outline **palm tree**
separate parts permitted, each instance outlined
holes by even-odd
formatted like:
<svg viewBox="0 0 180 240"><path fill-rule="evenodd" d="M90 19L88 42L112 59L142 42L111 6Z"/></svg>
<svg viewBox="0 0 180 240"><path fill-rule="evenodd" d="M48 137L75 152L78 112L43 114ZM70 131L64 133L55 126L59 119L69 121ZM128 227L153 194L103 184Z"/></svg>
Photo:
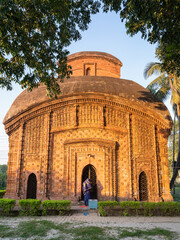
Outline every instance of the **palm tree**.
<svg viewBox="0 0 180 240"><path fill-rule="evenodd" d="M178 155L175 168L174 169L172 178L170 182L170 188L174 187L174 182L178 174L178 170L180 169L180 77L177 77L176 73L169 75L166 71L162 71L161 63L153 62L152 62L148 64L147 65L144 71L144 75L145 79L149 78L151 75L155 74L159 74L159 76L152 81L147 87L147 89L153 93L159 100L164 101L170 94L171 92L171 101L173 104L173 110L176 105L177 110L177 114L179 125L179 146Z"/></svg>
<svg viewBox="0 0 180 240"><path fill-rule="evenodd" d="M174 182L178 174L178 170L180 169L180 77L177 77L175 74L170 77L171 79L170 83L171 85L171 89L172 97L171 99L172 103L176 105L177 110L177 114L179 126L178 125L179 131L178 150L178 154L175 168L174 169L172 178L170 182L170 188L172 188L174 184Z"/></svg>
<svg viewBox="0 0 180 240"><path fill-rule="evenodd" d="M164 101L165 101L170 94L171 92L171 90L169 82L169 78L166 72L161 70L161 63L156 62L152 62L148 64L147 64L144 71L144 75L145 79L146 79L153 75L154 74L158 74L158 78L157 76L147 87L147 89L155 95L159 100Z"/></svg>

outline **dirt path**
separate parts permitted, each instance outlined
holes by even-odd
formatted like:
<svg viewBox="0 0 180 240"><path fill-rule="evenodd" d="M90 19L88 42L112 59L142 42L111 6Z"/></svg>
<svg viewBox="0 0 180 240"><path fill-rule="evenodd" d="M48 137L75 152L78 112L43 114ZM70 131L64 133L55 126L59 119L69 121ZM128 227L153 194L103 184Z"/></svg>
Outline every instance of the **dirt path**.
<svg viewBox="0 0 180 240"><path fill-rule="evenodd" d="M82 225L94 226L105 227L103 226L116 227L130 227L134 228L143 229L162 228L168 230L174 231L174 232L178 233L180 240L180 217L101 217L96 215L98 214L94 213L90 213L86 216L82 213L77 213L79 214L74 214L70 216L56 216L28 217L6 217L0 218L0 224L5 224L10 225L15 227L17 225L21 222L35 220L46 220L51 221L57 224L60 223L70 222Z"/></svg>

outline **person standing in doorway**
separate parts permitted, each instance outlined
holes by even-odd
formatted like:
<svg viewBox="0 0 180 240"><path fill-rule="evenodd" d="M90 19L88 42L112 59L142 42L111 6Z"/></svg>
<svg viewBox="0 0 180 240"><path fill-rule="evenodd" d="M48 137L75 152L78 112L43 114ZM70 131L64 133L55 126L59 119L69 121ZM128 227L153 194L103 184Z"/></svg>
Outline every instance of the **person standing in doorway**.
<svg viewBox="0 0 180 240"><path fill-rule="evenodd" d="M88 206L88 202L91 196L90 195L90 191L92 188L92 186L89 178L87 178L83 183L83 187L84 201L85 206Z"/></svg>

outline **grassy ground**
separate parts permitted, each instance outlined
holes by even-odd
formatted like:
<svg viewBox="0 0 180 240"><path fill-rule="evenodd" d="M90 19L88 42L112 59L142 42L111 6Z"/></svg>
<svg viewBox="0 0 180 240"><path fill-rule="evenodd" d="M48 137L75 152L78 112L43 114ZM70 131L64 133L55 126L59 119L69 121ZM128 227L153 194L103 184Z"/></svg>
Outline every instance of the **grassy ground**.
<svg viewBox="0 0 180 240"><path fill-rule="evenodd" d="M83 225L82 223L76 224L65 223L63 224L56 224L50 221L45 220L39 221L32 220L34 221L28 221L22 222L15 226L0 225L0 239L16 239L14 238L23 239L29 239L33 240L38 239L38 240L42 239L61 240L72 240L70 239L77 240L110 240L127 239L125 238L134 239L165 239L170 240L177 239L177 235L170 231L162 229L156 228L148 230L141 230L133 228L107 227L100 227Z"/></svg>

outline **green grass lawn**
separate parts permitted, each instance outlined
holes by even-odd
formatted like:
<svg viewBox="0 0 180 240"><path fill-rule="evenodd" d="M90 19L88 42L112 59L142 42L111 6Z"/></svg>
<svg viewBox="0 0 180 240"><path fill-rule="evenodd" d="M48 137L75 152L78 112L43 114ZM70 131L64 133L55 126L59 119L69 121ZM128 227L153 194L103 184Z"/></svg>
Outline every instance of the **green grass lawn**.
<svg viewBox="0 0 180 240"><path fill-rule="evenodd" d="M4 225L0 225L0 239L8 238L9 239L13 239L17 238L24 239L36 239L40 240L44 238L54 240L72 240L70 239L77 240L109 240L124 239L128 237L131 239L135 238L142 239L152 239L156 236L157 238L170 240L177 239L177 235L173 232L167 230L156 228L149 230L141 230L133 228L109 227L100 227L83 225L83 223L76 224L70 223L58 224L52 223L54 222L44 220L38 221L32 220L34 221L27 221L19 223L16 227Z"/></svg>

